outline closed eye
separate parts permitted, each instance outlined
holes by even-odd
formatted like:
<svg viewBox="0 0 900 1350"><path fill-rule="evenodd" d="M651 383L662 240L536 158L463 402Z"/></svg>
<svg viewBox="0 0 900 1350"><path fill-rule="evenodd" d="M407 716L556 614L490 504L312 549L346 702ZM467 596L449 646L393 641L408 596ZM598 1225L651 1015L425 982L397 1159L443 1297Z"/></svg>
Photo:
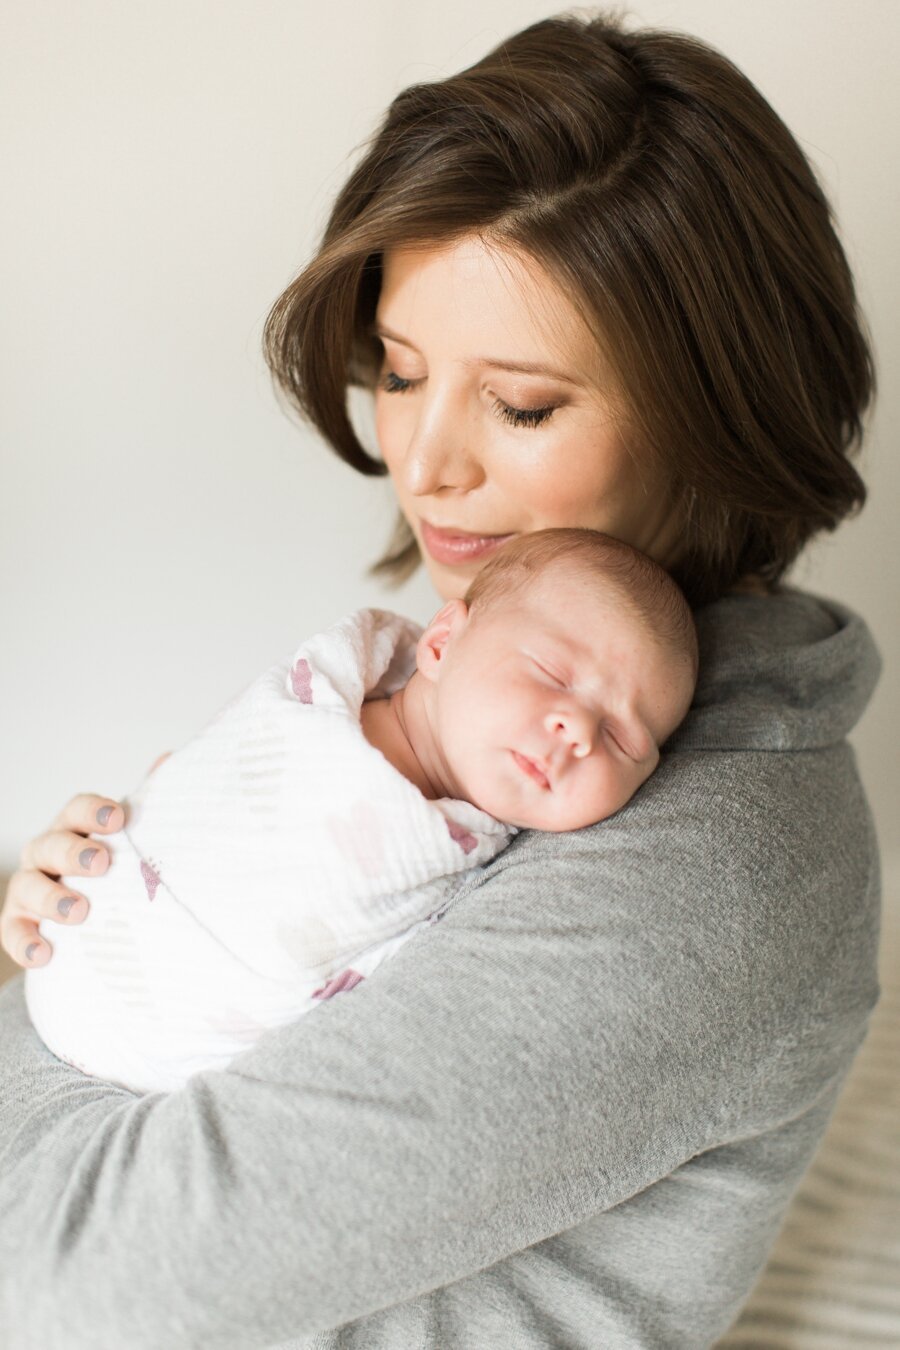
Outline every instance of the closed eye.
<svg viewBox="0 0 900 1350"><path fill-rule="evenodd" d="M493 405L494 414L512 425L523 427L536 427L549 420L555 409L552 405L534 409L518 409L506 404L501 400L496 399Z"/></svg>
<svg viewBox="0 0 900 1350"><path fill-rule="evenodd" d="M619 740L609 726L604 726L603 732L620 753L630 760L634 760L634 757Z"/></svg>
<svg viewBox="0 0 900 1350"><path fill-rule="evenodd" d="M496 398L492 406L494 414L502 420L514 426L532 428L543 424L551 417L556 408L552 405L531 409L520 409L507 404ZM411 380L400 377L393 371L387 371L379 378L378 387L384 392L390 394L408 392L420 383L420 380Z"/></svg>
<svg viewBox="0 0 900 1350"><path fill-rule="evenodd" d="M388 393L403 393L413 388L419 381L408 380L398 376L392 371L388 371L379 379L379 388Z"/></svg>
<svg viewBox="0 0 900 1350"><path fill-rule="evenodd" d="M548 677L552 682L560 687L565 687L567 682L561 676L549 669L536 659L532 658L534 664L541 673Z"/></svg>

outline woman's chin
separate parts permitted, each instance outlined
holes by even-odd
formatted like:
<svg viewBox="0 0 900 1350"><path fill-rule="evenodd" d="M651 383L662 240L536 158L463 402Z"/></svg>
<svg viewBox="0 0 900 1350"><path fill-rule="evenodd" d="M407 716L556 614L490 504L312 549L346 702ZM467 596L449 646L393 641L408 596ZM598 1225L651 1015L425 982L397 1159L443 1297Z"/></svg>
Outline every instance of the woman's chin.
<svg viewBox="0 0 900 1350"><path fill-rule="evenodd" d="M446 601L463 598L477 573L477 566L469 565L465 567L445 565L437 562L425 553L423 554L426 570L433 587L442 600Z"/></svg>

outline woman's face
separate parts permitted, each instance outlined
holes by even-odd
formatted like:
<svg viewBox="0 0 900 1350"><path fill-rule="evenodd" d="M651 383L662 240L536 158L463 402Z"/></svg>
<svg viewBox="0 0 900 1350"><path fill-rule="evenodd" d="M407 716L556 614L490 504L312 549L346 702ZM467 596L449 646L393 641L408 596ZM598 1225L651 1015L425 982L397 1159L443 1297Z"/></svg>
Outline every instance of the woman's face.
<svg viewBox="0 0 900 1350"><path fill-rule="evenodd" d="M664 565L672 561L680 529L671 509L671 489L656 466L629 453L627 424L593 337L570 302L540 266L468 236L450 245L398 250L386 255L375 326L385 354L375 397L376 428L380 449L436 590L445 600L463 596L480 566L511 536L553 526L590 528L606 532L645 551Z"/></svg>

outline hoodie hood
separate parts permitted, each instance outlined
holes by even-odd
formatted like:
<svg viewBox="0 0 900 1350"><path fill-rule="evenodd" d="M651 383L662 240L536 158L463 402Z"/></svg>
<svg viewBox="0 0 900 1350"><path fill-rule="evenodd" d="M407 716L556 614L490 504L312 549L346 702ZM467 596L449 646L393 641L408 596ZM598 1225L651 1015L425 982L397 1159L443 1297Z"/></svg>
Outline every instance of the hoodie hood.
<svg viewBox="0 0 900 1350"><path fill-rule="evenodd" d="M880 656L868 628L860 617L839 603L785 587L770 596L729 596L696 611L701 672L690 713L666 745L666 751L709 750L793 751L819 749L842 741L858 722L871 697L881 670Z"/></svg>

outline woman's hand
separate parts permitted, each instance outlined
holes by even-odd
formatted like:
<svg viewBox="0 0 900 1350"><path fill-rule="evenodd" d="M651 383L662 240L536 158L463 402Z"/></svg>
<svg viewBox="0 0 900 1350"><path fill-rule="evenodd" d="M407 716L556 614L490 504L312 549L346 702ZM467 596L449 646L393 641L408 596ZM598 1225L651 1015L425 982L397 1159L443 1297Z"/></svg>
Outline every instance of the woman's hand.
<svg viewBox="0 0 900 1350"><path fill-rule="evenodd" d="M78 794L70 800L48 830L27 844L22 853L19 867L10 880L0 918L0 944L17 964L30 968L42 966L52 958L52 946L39 934L38 925L43 918L67 924L82 923L89 913L89 901L74 888L60 884L59 877L100 876L109 866L109 851L98 843L86 842L91 834L114 834L123 827L125 809L114 800L93 794ZM148 773L153 772L172 752L166 752L155 761Z"/></svg>
<svg viewBox="0 0 900 1350"><path fill-rule="evenodd" d="M0 942L13 961L27 968L43 966L51 959L52 947L38 932L38 922L44 918L69 925L83 922L89 911L88 900L71 886L60 884L59 877L98 876L105 872L109 863L108 849L88 838L92 834L113 834L124 825L124 811L121 805L110 799L93 794L78 794L70 800L54 821L50 829L27 844L22 852L19 869L11 877L0 919Z"/></svg>

